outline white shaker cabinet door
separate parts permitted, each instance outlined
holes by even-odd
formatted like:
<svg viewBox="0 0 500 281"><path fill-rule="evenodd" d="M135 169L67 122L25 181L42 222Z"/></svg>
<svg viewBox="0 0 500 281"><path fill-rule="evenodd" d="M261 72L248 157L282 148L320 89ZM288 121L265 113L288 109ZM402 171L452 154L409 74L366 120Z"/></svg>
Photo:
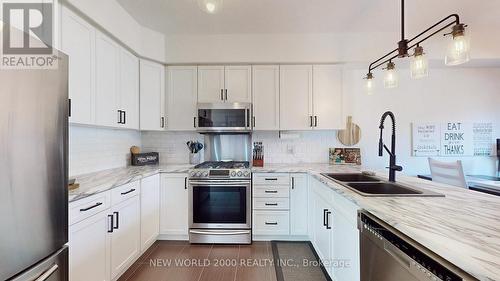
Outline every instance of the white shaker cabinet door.
<svg viewBox="0 0 500 281"><path fill-rule="evenodd" d="M168 130L177 131L190 131L196 129L197 113L197 66L170 66L167 70L167 101L169 118Z"/></svg>
<svg viewBox="0 0 500 281"><path fill-rule="evenodd" d="M98 31L96 34L96 96L95 105L96 125L115 127L120 127L118 114L119 88L120 75L119 66L120 47L110 38Z"/></svg>
<svg viewBox="0 0 500 281"><path fill-rule="evenodd" d="M291 235L308 235L308 220L307 222L308 214L308 179L307 174L299 173L295 173L290 175L291 184L290 197L290 216L291 220L290 225L290 229Z"/></svg>
<svg viewBox="0 0 500 281"><path fill-rule="evenodd" d="M251 70L251 66L245 65L239 66L235 65L233 66L225 66L225 89L224 98L226 102L233 103L251 103L252 99L251 98L251 80L252 75Z"/></svg>
<svg viewBox="0 0 500 281"><path fill-rule="evenodd" d="M343 127L342 116L342 71L340 66L332 65L313 65L313 101L314 129L329 130L341 129Z"/></svg>
<svg viewBox="0 0 500 281"><path fill-rule="evenodd" d="M312 106L312 65L282 65L280 68L280 130L311 130L313 125Z"/></svg>
<svg viewBox="0 0 500 281"><path fill-rule="evenodd" d="M95 93L95 28L89 24L67 8L62 7L62 16L61 31L62 35L61 42L61 48L69 57L69 97L71 100L71 115L69 121L72 123L84 124L91 125L95 123L94 109Z"/></svg>
<svg viewBox="0 0 500 281"><path fill-rule="evenodd" d="M158 174L142 179L141 183L141 251L143 252L156 241L159 234L160 210L160 175Z"/></svg>
<svg viewBox="0 0 500 281"><path fill-rule="evenodd" d="M121 274L133 263L140 253L140 199L138 195L120 203L112 208L114 219L114 224L115 228L113 231L111 241L111 276L114 278Z"/></svg>
<svg viewBox="0 0 500 281"><path fill-rule="evenodd" d="M176 239L186 239L188 236L188 195L187 174L163 174L161 180L161 197L160 230L160 234L167 235Z"/></svg>
<svg viewBox="0 0 500 281"><path fill-rule="evenodd" d="M357 228L355 217L350 219L342 212L334 210L332 219L333 227L333 231L332 256L334 260L350 263L343 266L332 267L332 273L335 280L345 280L360 281L360 263L359 232Z"/></svg>
<svg viewBox="0 0 500 281"><path fill-rule="evenodd" d="M198 103L223 103L225 99L224 82L224 66L198 66Z"/></svg>
<svg viewBox="0 0 500 281"><path fill-rule="evenodd" d="M165 129L168 121L166 117L165 108L166 108L165 101L165 67L160 64L145 60L140 60L140 129L146 131L161 131Z"/></svg>
<svg viewBox="0 0 500 281"><path fill-rule="evenodd" d="M129 52L122 48L120 54L120 103L119 109L124 111L122 121L122 127L130 129L139 129L139 59Z"/></svg>
<svg viewBox="0 0 500 281"><path fill-rule="evenodd" d="M73 281L85 281L92 280L111 281L110 268L110 240L111 236L109 232L112 228L107 210L102 212L70 226L69 233L69 278Z"/></svg>
<svg viewBox="0 0 500 281"><path fill-rule="evenodd" d="M279 130L280 99L279 72L279 65L252 65L253 73L252 77L253 117L253 130Z"/></svg>

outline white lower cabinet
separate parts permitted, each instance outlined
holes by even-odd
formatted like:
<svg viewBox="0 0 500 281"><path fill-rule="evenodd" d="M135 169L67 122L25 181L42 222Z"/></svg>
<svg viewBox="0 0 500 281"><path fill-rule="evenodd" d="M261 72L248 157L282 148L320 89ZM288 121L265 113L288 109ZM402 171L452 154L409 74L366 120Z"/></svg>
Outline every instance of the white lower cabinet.
<svg viewBox="0 0 500 281"><path fill-rule="evenodd" d="M69 258L70 280L75 281L99 280L109 281L118 279L141 254L141 206L140 187L138 182L132 182L113 189L69 204L70 216L69 239Z"/></svg>
<svg viewBox="0 0 500 281"><path fill-rule="evenodd" d="M296 173L290 175L291 186L290 191L290 234L293 235L304 235L304 236L308 234L308 225L307 221L308 215L308 175L304 173Z"/></svg>
<svg viewBox="0 0 500 281"><path fill-rule="evenodd" d="M160 175L158 174L153 176L148 177L141 180L141 251L143 252L155 242L159 234L160 210Z"/></svg>
<svg viewBox="0 0 500 281"><path fill-rule="evenodd" d="M289 235L289 211L261 211L255 210L253 213L253 231L254 235Z"/></svg>
<svg viewBox="0 0 500 281"><path fill-rule="evenodd" d="M311 179L310 184L309 216L311 220L310 224L312 228L310 236L313 245L321 260L325 261L325 267L333 280L340 281L348 280L351 281L360 281L360 275L359 233L357 227L357 206L343 197L330 190L327 186L315 179Z"/></svg>
<svg viewBox="0 0 500 281"><path fill-rule="evenodd" d="M110 243L111 237L107 231L111 229L110 220L107 212L104 211L70 226L69 237L69 246L70 250L69 259L69 279L72 281L86 281L91 280L110 281Z"/></svg>
<svg viewBox="0 0 500 281"><path fill-rule="evenodd" d="M168 239L177 240L184 240L188 238L188 195L187 174L162 174L161 177L160 204L161 208L160 217L160 234L161 234Z"/></svg>
<svg viewBox="0 0 500 281"><path fill-rule="evenodd" d="M112 278L114 278L125 271L135 260L140 254L140 200L138 196L136 196L123 202L112 208L114 219L114 228L111 239L111 270Z"/></svg>

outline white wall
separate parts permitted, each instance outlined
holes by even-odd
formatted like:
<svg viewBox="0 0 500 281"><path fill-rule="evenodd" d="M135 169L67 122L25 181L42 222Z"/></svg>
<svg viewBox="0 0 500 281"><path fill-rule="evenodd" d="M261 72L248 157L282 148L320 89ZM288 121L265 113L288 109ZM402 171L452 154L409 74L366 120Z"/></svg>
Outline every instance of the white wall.
<svg viewBox="0 0 500 281"><path fill-rule="evenodd" d="M70 177L83 174L114 168L124 167L130 164L130 146L141 146L141 135L139 131L100 128L84 127L71 125L69 132L69 171Z"/></svg>
<svg viewBox="0 0 500 281"><path fill-rule="evenodd" d="M62 4L69 4L77 9L95 22L141 56L162 62L165 62L165 36L161 33L143 27L115 0L62 0Z"/></svg>
<svg viewBox="0 0 500 281"><path fill-rule="evenodd" d="M391 50L396 48L399 34L395 33L342 33L330 34L326 33L290 34L199 34L192 35L188 34L166 35L166 44L165 59L169 64L183 63L315 63L362 62L368 66L367 62L373 61ZM472 30L472 48L471 55L473 59L496 61L500 60L500 40L489 32L482 32L478 30ZM429 58L444 60L446 48L451 37L444 38L438 35L424 43L424 48Z"/></svg>
<svg viewBox="0 0 500 281"><path fill-rule="evenodd" d="M368 96L364 88L364 80L365 70L345 70L344 75L344 113L352 115L355 123L359 124L362 130L362 138L360 145L363 151L363 163L371 168L379 168L387 166L388 161L387 154L382 158L377 156L380 116L387 110L393 111L396 117L397 125L397 150L398 162L403 165L407 174L415 174L428 173L428 167L427 158L411 157L411 122L417 122L436 121L440 122L453 121L491 121L495 123L495 138L500 138L500 69L490 68L480 68L464 69L448 68L442 69L430 68L429 77L419 80L412 80L409 76L409 69L400 69L400 86L396 89L384 89L382 85L383 74L379 72L375 73L377 88L373 95ZM470 174L495 174L496 157L462 157L465 171ZM391 140L388 128L385 133L387 144ZM444 157L439 159L452 161L457 158Z"/></svg>

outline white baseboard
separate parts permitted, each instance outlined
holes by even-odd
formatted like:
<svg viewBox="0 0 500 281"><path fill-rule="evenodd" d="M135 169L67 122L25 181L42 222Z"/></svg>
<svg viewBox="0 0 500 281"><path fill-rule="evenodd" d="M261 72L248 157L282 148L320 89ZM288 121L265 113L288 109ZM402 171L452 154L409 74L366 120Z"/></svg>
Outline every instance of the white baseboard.
<svg viewBox="0 0 500 281"><path fill-rule="evenodd" d="M166 240L183 241L188 241L189 239L189 235L187 234L160 234L157 239L158 240Z"/></svg>
<svg viewBox="0 0 500 281"><path fill-rule="evenodd" d="M280 235L253 235L252 239L254 240L252 241L271 241L275 240L284 241L308 241L310 240L308 236L306 235L300 236Z"/></svg>

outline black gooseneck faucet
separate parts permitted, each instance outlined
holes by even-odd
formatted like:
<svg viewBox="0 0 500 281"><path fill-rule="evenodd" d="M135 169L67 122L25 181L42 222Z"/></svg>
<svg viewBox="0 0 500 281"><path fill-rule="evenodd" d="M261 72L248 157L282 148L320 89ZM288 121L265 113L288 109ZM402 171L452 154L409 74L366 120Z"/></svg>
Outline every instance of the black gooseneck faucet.
<svg viewBox="0 0 500 281"><path fill-rule="evenodd" d="M383 148L387 151L390 156L389 173L389 182L395 182L395 171L402 171L403 167L396 165L396 156L395 154L396 138L395 134L396 130L396 126L394 114L389 110L382 115L380 124L379 128L380 128L379 151L379 156L382 157L383 155ZM384 125L385 119L389 116L392 121L392 128L391 147L390 151L387 146L383 143L383 135Z"/></svg>

